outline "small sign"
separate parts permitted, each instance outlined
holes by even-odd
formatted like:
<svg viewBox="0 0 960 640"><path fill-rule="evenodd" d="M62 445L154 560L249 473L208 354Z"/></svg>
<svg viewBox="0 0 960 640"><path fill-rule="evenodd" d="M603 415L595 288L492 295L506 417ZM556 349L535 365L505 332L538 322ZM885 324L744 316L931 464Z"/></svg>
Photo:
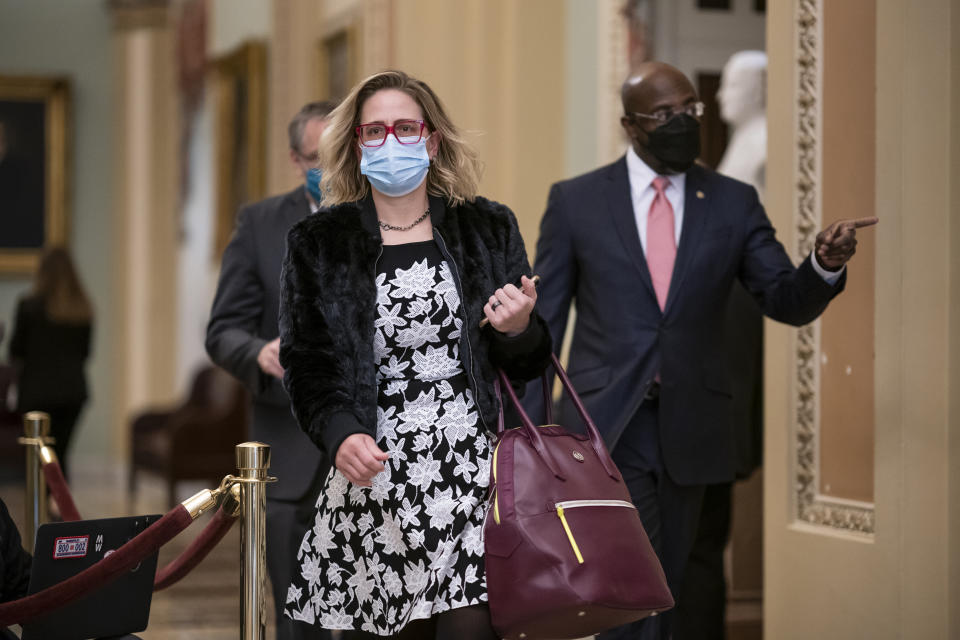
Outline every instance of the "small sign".
<svg viewBox="0 0 960 640"><path fill-rule="evenodd" d="M66 537L56 538L54 542L54 559L74 558L78 558L86 556L88 547L89 536L79 536L75 537Z"/></svg>

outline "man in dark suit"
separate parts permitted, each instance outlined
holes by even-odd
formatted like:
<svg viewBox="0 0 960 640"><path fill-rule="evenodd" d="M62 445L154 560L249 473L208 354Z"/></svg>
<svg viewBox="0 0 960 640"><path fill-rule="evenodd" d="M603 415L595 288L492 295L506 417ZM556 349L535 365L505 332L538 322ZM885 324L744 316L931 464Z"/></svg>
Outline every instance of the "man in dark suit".
<svg viewBox="0 0 960 640"><path fill-rule="evenodd" d="M315 501L330 464L301 430L292 415L288 397L282 385L283 370L278 359L279 334L278 323L280 275L286 247L286 236L291 227L304 217L318 210L321 198L317 151L320 138L334 104L322 102L305 105L291 122L288 129L291 162L305 182L290 192L246 206L238 213L236 232L224 252L220 276L206 335L206 349L212 360L246 384L253 394L253 438L271 445L271 475L278 476L278 482L267 487L267 566L271 580L277 614L277 639L284 640L297 636L290 622L282 613L295 565L295 557L305 531L311 525ZM330 637L323 632L318 638Z"/></svg>
<svg viewBox="0 0 960 640"><path fill-rule="evenodd" d="M874 223L876 219L836 222L818 235L814 252L796 269L781 245L752 187L693 164L699 153L699 120L703 108L690 81L677 69L661 63L646 63L624 84L622 124L632 144L626 155L611 165L552 186L542 223L534 271L542 276L538 307L560 346L572 300L577 312L569 360L569 376L610 448L677 598L696 527L705 485L733 480L735 460L730 408L731 392L723 343L725 310L732 283L738 279L770 318L798 326L814 320L844 287L845 264L855 251L855 227ZM602 634L600 638L670 638L671 612ZM576 413L566 397L560 405L565 424L575 425ZM527 393L527 407L540 417L540 393Z"/></svg>

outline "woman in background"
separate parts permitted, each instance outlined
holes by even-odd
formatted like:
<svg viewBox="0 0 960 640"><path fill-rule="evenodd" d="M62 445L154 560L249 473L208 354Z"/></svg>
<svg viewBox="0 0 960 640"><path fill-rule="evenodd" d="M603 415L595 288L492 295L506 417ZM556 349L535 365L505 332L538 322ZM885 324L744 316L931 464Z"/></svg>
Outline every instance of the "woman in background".
<svg viewBox="0 0 960 640"><path fill-rule="evenodd" d="M10 345L10 359L18 370L18 411L46 411L51 417L51 434L55 440L54 449L66 476L67 470L66 455L77 419L88 397L84 366L90 351L92 319L92 308L67 250L56 246L45 253L38 268L32 292L18 301Z"/></svg>

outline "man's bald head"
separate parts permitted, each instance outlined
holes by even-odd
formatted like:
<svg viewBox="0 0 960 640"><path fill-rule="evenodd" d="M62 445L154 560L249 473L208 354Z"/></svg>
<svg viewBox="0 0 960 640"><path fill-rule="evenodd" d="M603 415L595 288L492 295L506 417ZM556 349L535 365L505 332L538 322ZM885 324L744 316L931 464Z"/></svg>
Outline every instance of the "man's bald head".
<svg viewBox="0 0 960 640"><path fill-rule="evenodd" d="M625 114L634 113L651 114L659 108L668 107L672 105L680 106L696 99L696 92L691 82L680 70L665 62L643 62L623 84L621 90L621 98Z"/></svg>
<svg viewBox="0 0 960 640"><path fill-rule="evenodd" d="M621 95L624 111L621 123L638 157L659 174L676 173L686 171L699 153L699 118L702 114L702 106L697 101L696 91L688 78L677 68L662 62L647 62L641 64L622 86Z"/></svg>

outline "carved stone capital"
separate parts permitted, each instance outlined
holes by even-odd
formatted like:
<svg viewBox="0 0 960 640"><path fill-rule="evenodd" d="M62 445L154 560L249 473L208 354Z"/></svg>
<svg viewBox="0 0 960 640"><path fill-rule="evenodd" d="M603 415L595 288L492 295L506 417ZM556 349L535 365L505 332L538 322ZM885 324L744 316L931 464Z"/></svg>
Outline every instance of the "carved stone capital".
<svg viewBox="0 0 960 640"><path fill-rule="evenodd" d="M154 28L164 28L171 25L171 0L107 0L107 5L112 15L115 30L130 30Z"/></svg>

